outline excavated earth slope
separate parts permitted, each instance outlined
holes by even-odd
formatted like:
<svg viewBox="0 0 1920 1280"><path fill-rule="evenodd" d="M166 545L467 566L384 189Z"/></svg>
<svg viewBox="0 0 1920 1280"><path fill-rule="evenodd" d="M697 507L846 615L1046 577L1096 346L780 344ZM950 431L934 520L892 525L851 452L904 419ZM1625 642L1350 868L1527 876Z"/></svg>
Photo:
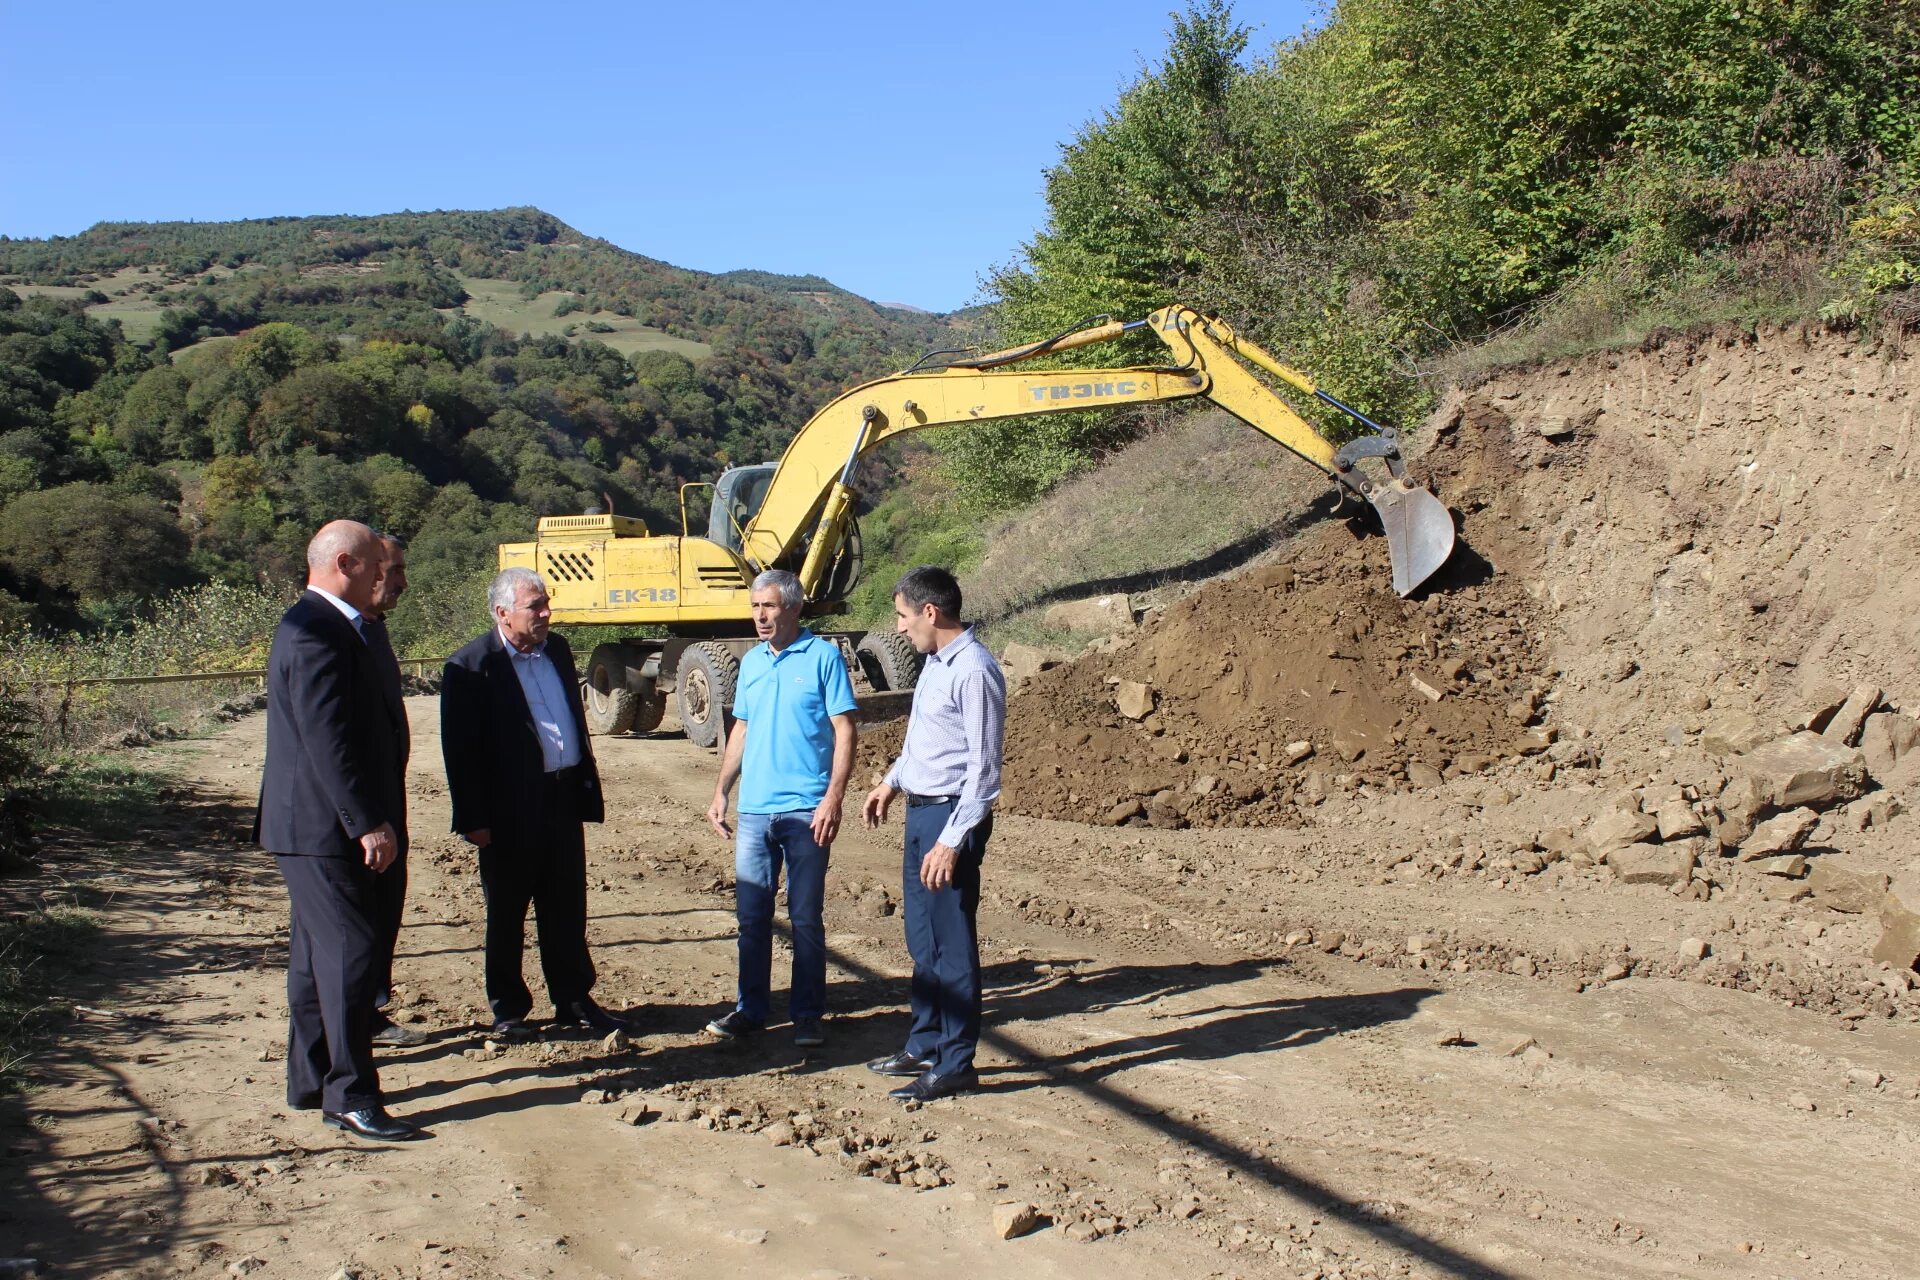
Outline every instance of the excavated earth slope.
<svg viewBox="0 0 1920 1280"><path fill-rule="evenodd" d="M1900 349L1807 327L1656 339L1637 352L1601 354L1550 372L1511 371L1452 398L1432 420L1419 470L1458 514L1464 551L1413 601L1393 597L1382 542L1330 521L1297 539L1282 559L1174 602L1114 648L1034 676L1016 700L1007 747L1007 807L1036 816L1165 826L1294 824L1334 786L1365 793L1425 788L1529 754L1528 776L1550 779L1556 766L1669 755L1727 710L1787 720L1798 702L1863 680L1885 689L1891 705L1920 697L1920 588L1909 571L1920 548L1920 520L1906 502L1915 465L1913 366ZM1151 685L1155 708L1137 720L1118 710L1121 680Z"/></svg>

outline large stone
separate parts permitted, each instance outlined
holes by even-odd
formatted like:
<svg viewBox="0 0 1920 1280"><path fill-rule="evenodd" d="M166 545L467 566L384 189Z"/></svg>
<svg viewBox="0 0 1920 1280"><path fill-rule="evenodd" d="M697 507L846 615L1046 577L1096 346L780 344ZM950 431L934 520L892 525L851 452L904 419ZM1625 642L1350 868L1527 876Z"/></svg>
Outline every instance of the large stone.
<svg viewBox="0 0 1920 1280"><path fill-rule="evenodd" d="M1034 1230L1040 1224L1040 1217L1034 1204L1019 1202L1002 1202L994 1206L992 1213L993 1232L999 1238L1008 1240L1017 1238Z"/></svg>
<svg viewBox="0 0 1920 1280"><path fill-rule="evenodd" d="M1134 720L1143 719L1154 711L1155 693L1152 685L1123 679L1115 687L1115 707L1121 715Z"/></svg>
<svg viewBox="0 0 1920 1280"><path fill-rule="evenodd" d="M1133 630L1135 624L1135 614L1129 597L1122 592L1053 605L1045 612L1044 619L1046 626L1071 632L1104 635Z"/></svg>
<svg viewBox="0 0 1920 1280"><path fill-rule="evenodd" d="M1804 731L1776 739L1750 751L1738 759L1736 768L1757 783L1772 807L1822 806L1854 798L1863 791L1868 777L1863 754L1823 735Z"/></svg>
<svg viewBox="0 0 1920 1280"><path fill-rule="evenodd" d="M1642 813L1621 808L1609 808L1594 819L1587 829L1586 836L1588 845L1597 859L1604 860L1610 851L1650 840L1657 835L1658 825L1654 818Z"/></svg>
<svg viewBox="0 0 1920 1280"><path fill-rule="evenodd" d="M1789 719L1788 728L1795 732L1807 729L1817 732L1823 732L1847 700L1848 690L1842 686L1823 682L1805 691L1798 711Z"/></svg>
<svg viewBox="0 0 1920 1280"><path fill-rule="evenodd" d="M1067 657L1057 650L1017 642L1006 645L1001 658L1009 684L1017 684L1020 680L1028 679L1065 661Z"/></svg>
<svg viewBox="0 0 1920 1280"><path fill-rule="evenodd" d="M1701 747L1711 755L1722 757L1739 755L1765 744L1775 736L1775 730L1755 717L1741 713L1729 713L1720 717L1704 728L1701 739Z"/></svg>
<svg viewBox="0 0 1920 1280"><path fill-rule="evenodd" d="M1907 873L1893 879L1881 902L1880 915L1882 934L1871 954L1874 960L1887 962L1901 970L1912 970L1920 960L1920 873Z"/></svg>
<svg viewBox="0 0 1920 1280"><path fill-rule="evenodd" d="M1429 764L1417 760L1407 763L1407 775L1409 784L1420 789L1431 789L1442 785L1443 777L1440 770Z"/></svg>
<svg viewBox="0 0 1920 1280"><path fill-rule="evenodd" d="M1757 825L1749 836L1739 844L1741 861L1752 861L1763 858L1788 854L1802 847L1819 822L1819 815L1811 809L1801 808L1777 816Z"/></svg>
<svg viewBox="0 0 1920 1280"><path fill-rule="evenodd" d="M1879 703L1882 690L1871 686L1858 686L1851 691L1846 701L1834 715L1822 732L1822 736L1845 745L1857 744L1864 723Z"/></svg>
<svg viewBox="0 0 1920 1280"><path fill-rule="evenodd" d="M1791 879L1799 879L1806 875L1808 864L1806 856L1798 854L1785 854L1756 859L1751 862L1752 869L1763 874L1785 877Z"/></svg>
<svg viewBox="0 0 1920 1280"><path fill-rule="evenodd" d="M1690 878L1696 859L1695 847L1689 842L1667 845L1637 843L1610 850L1605 859L1619 881L1629 884L1684 885Z"/></svg>
<svg viewBox="0 0 1920 1280"><path fill-rule="evenodd" d="M1892 712L1882 712L1868 717L1862 730L1859 744L1870 774L1876 777L1885 777L1900 759L1920 744L1920 721L1911 716Z"/></svg>
<svg viewBox="0 0 1920 1280"><path fill-rule="evenodd" d="M1699 816L1684 799L1672 799L1660 805L1654 815L1661 840L1665 841L1706 834L1706 826Z"/></svg>
<svg viewBox="0 0 1920 1280"><path fill-rule="evenodd" d="M1886 874L1853 868L1830 855L1814 860L1808 882L1816 901L1829 909L1849 914L1865 914L1876 910L1886 894L1890 881Z"/></svg>

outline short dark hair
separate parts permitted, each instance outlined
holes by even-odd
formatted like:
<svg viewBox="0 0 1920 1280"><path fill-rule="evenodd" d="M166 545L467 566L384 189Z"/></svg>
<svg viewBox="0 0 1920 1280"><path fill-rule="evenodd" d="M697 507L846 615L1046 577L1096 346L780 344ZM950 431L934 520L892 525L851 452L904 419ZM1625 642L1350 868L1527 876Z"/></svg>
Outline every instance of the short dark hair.
<svg viewBox="0 0 1920 1280"><path fill-rule="evenodd" d="M944 616L958 620L961 616L963 600L961 588L951 572L939 566L923 565L909 569L894 586L893 594L904 600L909 608L916 611L931 602Z"/></svg>

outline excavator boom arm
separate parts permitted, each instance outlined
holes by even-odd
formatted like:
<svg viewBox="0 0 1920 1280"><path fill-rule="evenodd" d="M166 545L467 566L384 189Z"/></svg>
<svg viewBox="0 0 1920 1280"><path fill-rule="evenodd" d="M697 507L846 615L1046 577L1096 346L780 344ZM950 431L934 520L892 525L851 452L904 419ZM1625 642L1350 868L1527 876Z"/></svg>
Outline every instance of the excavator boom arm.
<svg viewBox="0 0 1920 1280"><path fill-rule="evenodd" d="M850 518L856 469L863 454L905 431L1074 410L1106 410L1203 396L1318 468L1380 511L1394 554L1394 585L1403 595L1436 570L1452 549L1452 520L1430 492L1405 483L1394 438L1235 332L1224 322L1175 304L1134 322L1107 321L1051 339L927 369L912 370L856 387L829 403L802 428L785 452L760 508L744 531L742 554L760 568L788 561L812 534L800 572L810 596L819 589ZM1065 350L1110 339L1139 326L1150 328L1174 357L1169 365L1100 369L1021 369L1017 365ZM1247 367L1249 363L1357 417L1380 433L1372 449L1337 450ZM1390 485L1379 486L1351 464L1350 456L1381 456L1394 474Z"/></svg>

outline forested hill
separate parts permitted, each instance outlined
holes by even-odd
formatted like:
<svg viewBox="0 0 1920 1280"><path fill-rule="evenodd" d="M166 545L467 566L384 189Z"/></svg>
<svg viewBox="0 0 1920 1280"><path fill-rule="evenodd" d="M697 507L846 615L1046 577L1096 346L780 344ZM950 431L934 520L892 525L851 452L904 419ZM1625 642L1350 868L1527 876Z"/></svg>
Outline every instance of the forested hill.
<svg viewBox="0 0 1920 1280"><path fill-rule="evenodd" d="M271 585L295 580L305 536L327 516L355 514L414 540L418 606L398 629L422 645L466 625L456 597L491 565L494 540L527 535L538 515L575 512L606 501L661 526L678 523L678 487L736 461L770 459L826 398L936 346L956 346L955 320L875 305L817 277L687 271L584 235L538 209L200 223L101 223L74 237L0 241L0 623L107 624L138 611L156 592L210 579Z"/></svg>

